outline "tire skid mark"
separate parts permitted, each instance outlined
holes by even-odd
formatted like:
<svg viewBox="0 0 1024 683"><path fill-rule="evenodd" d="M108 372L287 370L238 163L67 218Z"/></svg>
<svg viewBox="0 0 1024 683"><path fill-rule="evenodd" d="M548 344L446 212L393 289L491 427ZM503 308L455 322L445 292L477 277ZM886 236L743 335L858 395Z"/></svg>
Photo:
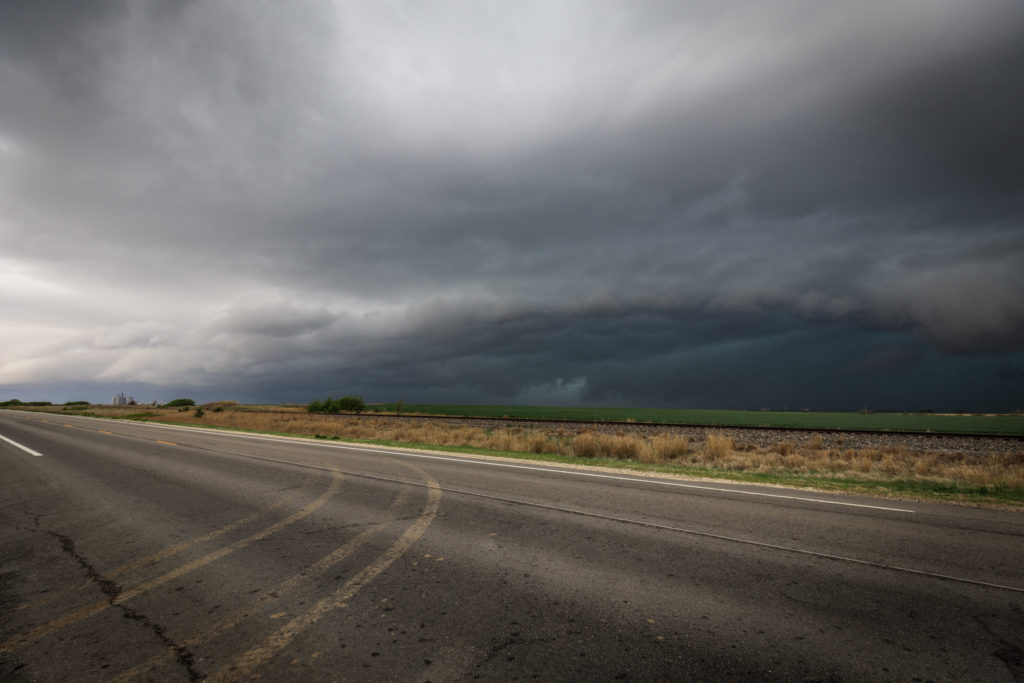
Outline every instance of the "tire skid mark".
<svg viewBox="0 0 1024 683"><path fill-rule="evenodd" d="M253 611L261 605L279 600L299 585L301 581L314 574L328 570L354 553L366 544L385 527L395 520L390 520L371 524L359 534L309 566L285 580L273 590L263 594L250 603L223 618L203 631L187 638L181 643L186 647L194 647L231 630L244 621L254 617ZM170 662L175 652L171 650L166 653L152 658L122 673L114 679L114 683L123 683L146 673L152 673L152 668L162 662ZM411 489L403 487L387 510L399 509L411 495Z"/></svg>
<svg viewBox="0 0 1024 683"><path fill-rule="evenodd" d="M72 556L87 572L91 581L96 583L102 592L108 596L111 605L121 610L124 617L143 626L151 632L153 636L169 649L175 659L185 670L190 681L200 680L203 676L194 668L194 656L186 647L173 641L166 633L166 629L153 621L147 616L123 604L115 604L116 600L122 591L121 586L107 576L102 575L81 555L77 551L73 539L65 535L52 532L48 532L60 541L62 550Z"/></svg>
<svg viewBox="0 0 1024 683"><path fill-rule="evenodd" d="M436 516L441 500L441 487L435 479L417 466L405 464L416 471L424 478L428 492L428 499L423 511L395 543L337 590L319 601L305 613L296 617L259 645L247 651L232 665L215 672L207 680L216 682L240 680L251 676L255 670L287 646L299 635L334 609L345 607L347 601L403 555L425 532Z"/></svg>
<svg viewBox="0 0 1024 683"><path fill-rule="evenodd" d="M166 548L153 554L120 566L105 575L107 579L113 579L127 572L146 567L185 551L191 547L211 540L251 522L286 505L298 494L296 490L280 499L271 506L255 514L214 530L203 535ZM77 586L65 588L49 595L45 598L19 605L14 611L19 611L36 608L67 596L71 593L86 589L94 583L90 579Z"/></svg>
<svg viewBox="0 0 1024 683"><path fill-rule="evenodd" d="M248 537L237 541L148 581L123 591L110 601L101 601L88 605L62 617L36 627L20 635L16 635L0 643L0 652L13 650L32 641L95 615L112 606L118 605L147 592L161 585L209 564L253 543L263 539L304 518L322 506L337 490L343 477L342 473L332 470L331 481L326 491L302 509Z"/></svg>

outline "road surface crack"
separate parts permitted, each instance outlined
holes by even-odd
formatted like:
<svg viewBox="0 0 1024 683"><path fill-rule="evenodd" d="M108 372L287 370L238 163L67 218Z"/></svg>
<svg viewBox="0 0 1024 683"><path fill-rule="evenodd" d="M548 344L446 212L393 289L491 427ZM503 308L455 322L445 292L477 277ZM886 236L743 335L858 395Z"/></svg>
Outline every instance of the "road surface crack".
<svg viewBox="0 0 1024 683"><path fill-rule="evenodd" d="M48 532L60 541L62 550L74 558L85 570L88 576L108 599L111 606L120 610L125 618L138 623L146 628L165 646L174 653L176 660L186 671L190 681L202 680L205 676L195 668L195 657L187 647L176 642L168 636L164 627L154 622L148 617L125 605L118 602L123 589L118 583L102 575L81 555L77 551L73 540L65 535L50 531Z"/></svg>

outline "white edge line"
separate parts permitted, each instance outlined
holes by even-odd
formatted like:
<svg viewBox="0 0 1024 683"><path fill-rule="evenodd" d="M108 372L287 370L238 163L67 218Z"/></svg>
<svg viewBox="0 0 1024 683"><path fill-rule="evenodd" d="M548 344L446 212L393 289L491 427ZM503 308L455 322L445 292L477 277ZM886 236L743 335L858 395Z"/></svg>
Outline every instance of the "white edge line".
<svg viewBox="0 0 1024 683"><path fill-rule="evenodd" d="M43 454L38 452L0 434L0 439L7 442L20 449L34 456L39 457L43 457Z"/></svg>
<svg viewBox="0 0 1024 683"><path fill-rule="evenodd" d="M221 430L212 430L207 428L146 422L132 422L161 428L202 433L228 435L238 438L368 452L436 460L475 464L485 466L558 473L568 475L643 483L752 496L809 502L818 504L860 508L911 514L916 514L914 510L900 508L761 492L671 481L657 478L633 477L575 470L565 470L555 467L542 467L468 458L375 448L339 443L328 443L306 439L278 436L266 436Z"/></svg>

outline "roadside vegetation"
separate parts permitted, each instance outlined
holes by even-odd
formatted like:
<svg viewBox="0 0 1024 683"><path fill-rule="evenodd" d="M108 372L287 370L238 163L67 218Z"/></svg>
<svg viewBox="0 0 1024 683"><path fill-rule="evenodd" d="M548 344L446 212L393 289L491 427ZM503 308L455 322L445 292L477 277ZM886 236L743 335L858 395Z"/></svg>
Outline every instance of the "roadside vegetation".
<svg viewBox="0 0 1024 683"><path fill-rule="evenodd" d="M179 398L167 402L161 406L165 408L178 407L189 407L195 405L195 400L188 398Z"/></svg>
<svg viewBox="0 0 1024 683"><path fill-rule="evenodd" d="M136 408L92 406L75 412L85 415L144 420L368 443L477 453L562 462L659 471L685 475L904 497L921 497L946 500L1024 505L1024 447L990 453L924 452L897 445L878 448L826 447L820 435L798 444L785 440L760 446L738 440L715 428L705 430L703 437L690 439L681 435L643 435L567 430L554 424L548 429L510 424L495 428L461 424L386 419L371 415L333 415L308 412L308 407L295 406L291 411L270 412L228 402L205 404L196 409L151 408L141 412ZM32 410L59 410L43 407Z"/></svg>
<svg viewBox="0 0 1024 683"><path fill-rule="evenodd" d="M312 401L307 407L307 412L314 413L320 413L337 414L343 412L347 412L359 414L366 410L366 405L362 398L358 396L346 396L338 399L334 399L329 397L323 401L317 400Z"/></svg>

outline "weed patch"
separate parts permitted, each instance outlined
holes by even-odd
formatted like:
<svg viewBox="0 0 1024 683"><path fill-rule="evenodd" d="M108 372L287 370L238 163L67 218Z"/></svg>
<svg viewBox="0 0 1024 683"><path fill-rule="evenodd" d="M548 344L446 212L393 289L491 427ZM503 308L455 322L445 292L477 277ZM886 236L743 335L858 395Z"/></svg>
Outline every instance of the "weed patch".
<svg viewBox="0 0 1024 683"><path fill-rule="evenodd" d="M711 461L722 461L727 459L733 450L733 443L731 439L720 432L708 432L706 436L704 451L707 458Z"/></svg>

